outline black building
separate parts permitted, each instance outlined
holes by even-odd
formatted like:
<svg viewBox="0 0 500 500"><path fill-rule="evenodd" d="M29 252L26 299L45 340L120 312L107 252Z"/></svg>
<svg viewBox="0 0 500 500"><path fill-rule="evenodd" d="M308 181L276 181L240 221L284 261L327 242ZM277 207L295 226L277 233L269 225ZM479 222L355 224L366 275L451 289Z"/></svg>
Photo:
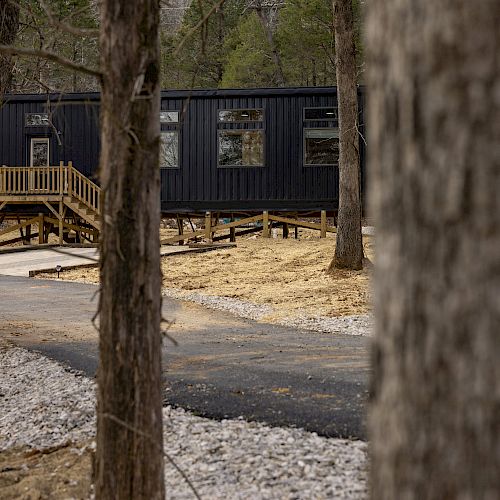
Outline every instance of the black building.
<svg viewBox="0 0 500 500"><path fill-rule="evenodd" d="M338 203L338 124L336 87L323 88L248 89L175 91L163 91L161 101L161 206L163 212L244 211L279 210L305 211L336 210ZM0 112L0 166L40 166L71 162L81 172L92 179L98 166L99 150L99 93L58 95L11 95L6 97ZM360 132L363 133L363 94L360 89ZM360 138L361 164L364 172L364 141Z"/></svg>

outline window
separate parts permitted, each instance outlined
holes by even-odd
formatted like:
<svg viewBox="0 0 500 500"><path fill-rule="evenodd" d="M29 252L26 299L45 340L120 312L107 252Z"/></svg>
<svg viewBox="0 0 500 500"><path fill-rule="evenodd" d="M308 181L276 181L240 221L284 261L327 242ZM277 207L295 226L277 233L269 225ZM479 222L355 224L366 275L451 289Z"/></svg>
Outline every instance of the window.
<svg viewBox="0 0 500 500"><path fill-rule="evenodd" d="M310 107L308 108L304 108L304 121L338 121L338 112L336 107Z"/></svg>
<svg viewBox="0 0 500 500"><path fill-rule="evenodd" d="M304 128L304 163L306 166L327 165L338 165L339 153L339 141L338 128Z"/></svg>
<svg viewBox="0 0 500 500"><path fill-rule="evenodd" d="M264 148L263 109L226 109L218 111L218 167L260 167L264 165Z"/></svg>
<svg viewBox="0 0 500 500"><path fill-rule="evenodd" d="M175 169L180 167L179 160L179 111L162 110L160 113L160 124L161 128L160 143L160 168L164 168Z"/></svg>
<svg viewBox="0 0 500 500"><path fill-rule="evenodd" d="M231 123L238 122L261 122L263 119L263 110L259 109L248 109L244 110L219 110L219 122L227 122Z"/></svg>
<svg viewBox="0 0 500 500"><path fill-rule="evenodd" d="M263 130L219 130L219 166L263 166Z"/></svg>
<svg viewBox="0 0 500 500"><path fill-rule="evenodd" d="M25 127L44 127L50 125L49 117L49 113L27 113L25 116Z"/></svg>
<svg viewBox="0 0 500 500"><path fill-rule="evenodd" d="M30 157L30 166L34 167L45 166L49 166L50 156L49 138L31 138Z"/></svg>
<svg viewBox="0 0 500 500"><path fill-rule="evenodd" d="M161 131L160 152L160 168L179 168L179 140L178 131L177 130L173 131Z"/></svg>
<svg viewBox="0 0 500 500"><path fill-rule="evenodd" d="M179 112L177 111L160 111L160 124L178 123L179 121Z"/></svg>

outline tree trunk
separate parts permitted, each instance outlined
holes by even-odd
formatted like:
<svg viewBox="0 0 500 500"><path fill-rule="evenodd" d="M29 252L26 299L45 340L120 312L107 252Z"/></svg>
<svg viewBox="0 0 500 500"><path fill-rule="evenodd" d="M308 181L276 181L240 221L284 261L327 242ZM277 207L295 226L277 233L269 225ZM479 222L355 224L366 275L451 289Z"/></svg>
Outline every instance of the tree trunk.
<svg viewBox="0 0 500 500"><path fill-rule="evenodd" d="M284 73L283 66L280 54L274 38L273 30L269 20L263 11L263 7L260 1L256 4L255 10L265 34L268 43L271 50L272 59L276 69L276 82L280 87L284 87L286 84L286 79Z"/></svg>
<svg viewBox="0 0 500 500"><path fill-rule="evenodd" d="M336 62L339 124L339 145L340 149L339 168L339 210L335 254L329 269L329 273L335 268L362 269L363 263L363 251L361 227L360 169L359 146L359 140L357 128L358 110L356 75L356 60L353 17L352 0L333 0L333 11L335 32Z"/></svg>
<svg viewBox="0 0 500 500"><path fill-rule="evenodd" d="M15 41L19 26L19 5L15 2L7 0L0 0L0 45L11 45ZM12 79L12 73L13 65L12 56L0 53L0 104L4 94L10 91Z"/></svg>
<svg viewBox="0 0 500 500"><path fill-rule="evenodd" d="M374 369L369 429L372 443L372 498L384 500L499 499L500 495L500 199L498 191L500 186L500 3L496 0L440 2L433 0L402 2L395 0L372 0L369 4L367 39L368 67L371 194L377 229L377 263L375 267L376 339L373 355Z"/></svg>
<svg viewBox="0 0 500 500"><path fill-rule="evenodd" d="M95 471L96 499L164 499L164 481L162 431L161 353L161 281L159 243L160 208L159 143L159 52L158 38L159 0L101 0L101 67L104 73L101 104L102 126L102 145L100 165L100 176L104 192L104 206L100 272L101 276L100 311L100 364L98 374L97 450Z"/></svg>

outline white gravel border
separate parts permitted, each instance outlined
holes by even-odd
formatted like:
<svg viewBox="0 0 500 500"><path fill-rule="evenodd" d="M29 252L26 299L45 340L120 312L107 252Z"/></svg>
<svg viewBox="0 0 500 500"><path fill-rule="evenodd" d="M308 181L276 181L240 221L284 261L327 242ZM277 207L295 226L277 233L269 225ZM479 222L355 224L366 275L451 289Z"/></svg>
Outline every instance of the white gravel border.
<svg viewBox="0 0 500 500"><path fill-rule="evenodd" d="M241 419L217 421L194 416L185 411L168 407L164 409L164 443L166 451L189 477L203 499L351 499L359 500L367 497L367 444L363 442L320 437L316 434L293 428L273 428L263 424L247 422ZM93 381L38 354L16 347L0 345L0 451L18 446L41 448L60 445L69 441L79 441L93 438L95 431L95 385ZM167 499L193 499L193 493L174 467L167 460L165 468Z"/></svg>
<svg viewBox="0 0 500 500"><path fill-rule="evenodd" d="M277 320L276 324L287 327L293 327L323 333L363 336L371 336L373 332L373 318L371 314L334 317L312 316L303 313L296 316ZM208 308L228 312L242 318L260 321L264 321L276 311L269 305L260 305L247 301L228 297L208 295L198 292L187 292L177 288L162 288L162 295L174 299L194 302Z"/></svg>

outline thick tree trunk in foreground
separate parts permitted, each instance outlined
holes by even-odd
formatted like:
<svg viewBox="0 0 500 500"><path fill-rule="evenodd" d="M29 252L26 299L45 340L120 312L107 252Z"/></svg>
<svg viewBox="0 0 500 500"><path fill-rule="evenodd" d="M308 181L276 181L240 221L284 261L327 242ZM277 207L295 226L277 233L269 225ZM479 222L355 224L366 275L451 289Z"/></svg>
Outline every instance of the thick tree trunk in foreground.
<svg viewBox="0 0 500 500"><path fill-rule="evenodd" d="M375 282L376 339L370 426L372 445L372 498L381 500L418 499L500 499L500 163L500 3L496 0L473 2L467 0L403 2L395 0L372 0L369 4L367 32L370 151L372 198L377 230L377 259Z"/></svg>
<svg viewBox="0 0 500 500"><path fill-rule="evenodd" d="M8 0L0 0L0 45L11 45L15 41L19 26L19 6L18 4ZM0 103L4 94L10 91L10 88L12 80L12 69L13 67L12 56L0 53Z"/></svg>
<svg viewBox="0 0 500 500"><path fill-rule="evenodd" d="M339 144L340 148L339 169L339 211L335 253L329 271L335 268L361 269L363 264L363 252L361 228L360 172L359 149L359 139L357 130L358 110L356 75L356 60L352 0L333 0L333 11L335 31L336 65L339 121Z"/></svg>
<svg viewBox="0 0 500 500"><path fill-rule="evenodd" d="M104 190L104 210L101 253L100 338L100 365L98 375L98 409L96 465L95 472L97 499L164 499L164 481L162 431L161 356L161 280L159 246L160 201L159 182L159 91L158 34L159 12L158 0L101 0L101 66L103 71L101 179Z"/></svg>

